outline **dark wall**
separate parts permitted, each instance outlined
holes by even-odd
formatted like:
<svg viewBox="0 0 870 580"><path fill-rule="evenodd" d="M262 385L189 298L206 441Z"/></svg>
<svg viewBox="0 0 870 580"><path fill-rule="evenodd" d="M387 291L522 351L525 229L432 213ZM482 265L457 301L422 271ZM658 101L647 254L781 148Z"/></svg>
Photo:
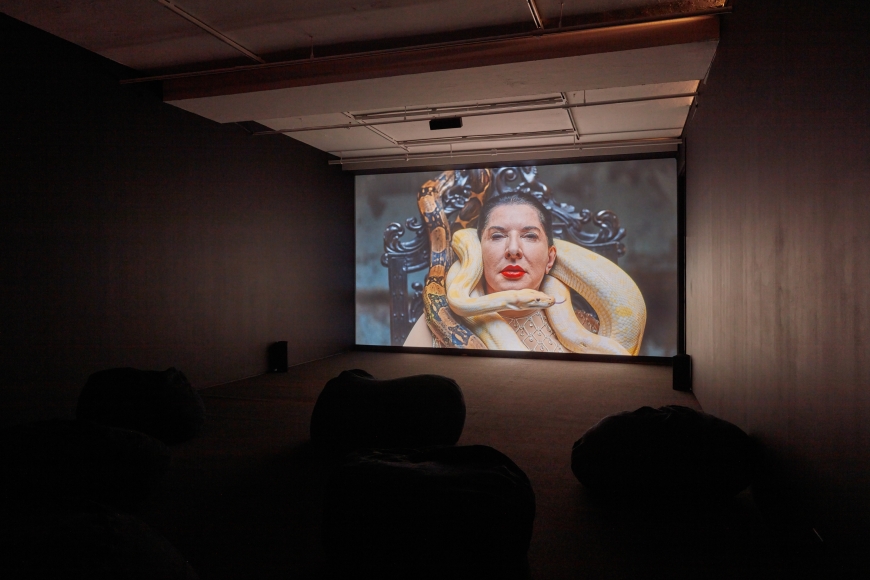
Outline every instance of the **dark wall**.
<svg viewBox="0 0 870 580"><path fill-rule="evenodd" d="M341 351L354 345L353 178L327 165L328 155L287 137L252 137L235 125L223 126L161 103L158 87L119 85L118 80L132 71L0 14L2 78L0 201L0 374L4 382L69 381L78 385L94 370L116 366L182 369L197 387L266 372L266 345L277 340L288 340L291 365Z"/></svg>
<svg viewBox="0 0 870 580"><path fill-rule="evenodd" d="M687 341L694 363L694 389L703 409L735 422L757 438L763 451L760 481L791 503L793 515L816 527L824 538L842 542L867 541L870 518L870 239L870 59L868 9L862 3L735 0L733 14L724 17L719 48L687 133Z"/></svg>

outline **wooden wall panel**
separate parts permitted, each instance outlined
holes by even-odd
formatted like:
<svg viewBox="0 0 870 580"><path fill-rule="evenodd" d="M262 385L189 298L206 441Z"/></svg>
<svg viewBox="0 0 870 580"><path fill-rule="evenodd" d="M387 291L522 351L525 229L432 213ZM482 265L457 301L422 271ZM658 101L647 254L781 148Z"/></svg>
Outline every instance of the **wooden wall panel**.
<svg viewBox="0 0 870 580"><path fill-rule="evenodd" d="M870 299L870 137L868 15L859 4L812 5L747 0L735 3L733 14L723 18L720 46L687 133L687 347L694 360L694 389L703 409L739 424L759 441L762 450L761 479L789 501L793 516L843 544L870 537Z"/></svg>

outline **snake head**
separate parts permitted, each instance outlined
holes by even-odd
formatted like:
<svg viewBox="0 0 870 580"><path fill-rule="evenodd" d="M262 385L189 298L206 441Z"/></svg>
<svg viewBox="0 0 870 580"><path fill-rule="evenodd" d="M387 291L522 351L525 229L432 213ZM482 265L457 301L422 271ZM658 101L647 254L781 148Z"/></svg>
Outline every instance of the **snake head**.
<svg viewBox="0 0 870 580"><path fill-rule="evenodd" d="M514 296L509 306L512 310L541 309L551 307L555 302L555 298L537 290L527 289L514 291Z"/></svg>

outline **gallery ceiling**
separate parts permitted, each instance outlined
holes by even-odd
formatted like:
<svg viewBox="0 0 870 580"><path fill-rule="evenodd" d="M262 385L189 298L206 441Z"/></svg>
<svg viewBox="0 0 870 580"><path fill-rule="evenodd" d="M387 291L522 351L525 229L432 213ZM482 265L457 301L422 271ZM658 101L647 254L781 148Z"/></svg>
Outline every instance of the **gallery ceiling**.
<svg viewBox="0 0 870 580"><path fill-rule="evenodd" d="M384 0L378 1L332 0L328 2L256 0L241 3L224 0L29 0L0 0L1 11L138 71L138 80L155 79L163 83L164 101L221 123L242 122L255 136L279 132L337 156L336 162L354 169L452 162L478 162L481 157L512 160L673 150L680 137L695 94L712 61L718 41L718 14L728 10L725 0ZM461 127L432 130L429 120L461 117Z"/></svg>

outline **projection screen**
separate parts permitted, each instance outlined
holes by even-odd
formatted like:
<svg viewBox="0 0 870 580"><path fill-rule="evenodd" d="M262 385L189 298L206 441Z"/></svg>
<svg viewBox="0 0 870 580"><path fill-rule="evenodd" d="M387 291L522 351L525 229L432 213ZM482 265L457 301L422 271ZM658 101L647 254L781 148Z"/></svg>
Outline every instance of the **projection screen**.
<svg viewBox="0 0 870 580"><path fill-rule="evenodd" d="M673 356L677 351L678 298L677 219L677 177L675 159L641 160L400 173L356 176L356 343L361 345L655 356Z"/></svg>

